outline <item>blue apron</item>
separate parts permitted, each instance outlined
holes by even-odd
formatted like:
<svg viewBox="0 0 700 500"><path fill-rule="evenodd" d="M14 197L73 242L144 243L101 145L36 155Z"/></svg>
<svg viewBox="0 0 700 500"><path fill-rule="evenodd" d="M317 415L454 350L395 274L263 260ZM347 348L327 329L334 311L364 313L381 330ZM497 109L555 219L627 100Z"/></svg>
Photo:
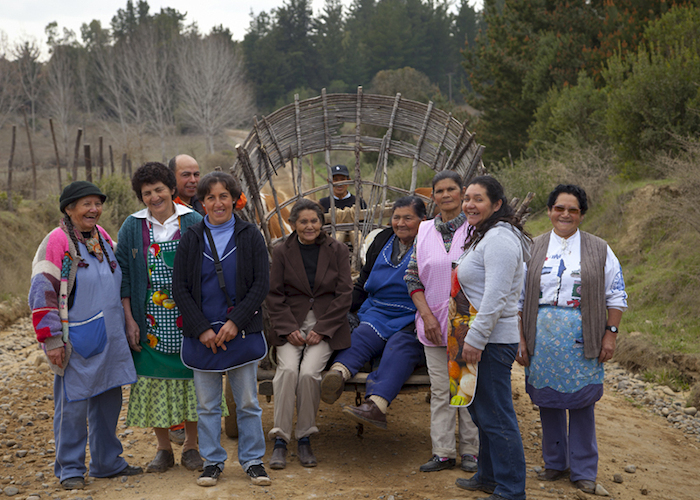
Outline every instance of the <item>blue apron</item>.
<svg viewBox="0 0 700 500"><path fill-rule="evenodd" d="M88 252L84 244L79 243L81 253L87 266L79 266L76 274L74 302L68 313L69 323L69 337L73 350L61 381L64 385L63 390L68 401L79 401L98 395L112 388L135 383L137 378L125 331L124 313L121 302L120 291L122 273L118 265L112 274L106 255L102 262ZM109 245L105 243L105 249L111 261L117 263L115 256Z"/></svg>
<svg viewBox="0 0 700 500"><path fill-rule="evenodd" d="M360 322L369 325L382 338L386 340L396 332L400 331L414 321L416 308L408 292L407 286L403 278L409 263L412 251L408 250L399 264L394 266L391 259L393 244L396 236L392 235L381 251L377 258L364 287L370 296L364 301L358 313Z"/></svg>

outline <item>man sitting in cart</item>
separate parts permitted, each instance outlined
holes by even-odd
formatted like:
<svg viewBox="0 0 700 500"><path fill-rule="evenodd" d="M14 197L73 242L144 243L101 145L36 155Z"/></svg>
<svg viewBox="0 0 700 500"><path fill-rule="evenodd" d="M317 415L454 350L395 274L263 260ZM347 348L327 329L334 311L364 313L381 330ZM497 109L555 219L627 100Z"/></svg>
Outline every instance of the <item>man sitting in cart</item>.
<svg viewBox="0 0 700 500"><path fill-rule="evenodd" d="M352 207L356 204L356 196L348 192L348 185L339 185L333 184L333 195L336 208L341 209ZM335 183L350 180L349 170L346 165L339 164L331 167L332 175L332 181ZM330 196L319 199L319 202L323 208L325 213L328 213L330 209ZM366 202L360 197L360 206L362 209L366 209Z"/></svg>
<svg viewBox="0 0 700 500"><path fill-rule="evenodd" d="M365 402L359 406L346 406L343 410L344 415L359 423L371 424L382 429L387 429L386 410L417 366L424 364L423 346L416 337L414 319L416 310L403 278L411 256L414 240L420 224L426 217L426 206L418 196L406 196L394 202L391 220L392 226L379 233L369 248L366 261L359 278L354 286L351 312L357 312L360 323L352 332L351 347L339 352L332 367L324 376L321 383L321 399L328 404L334 403L343 392L345 381L351 378L369 361L381 356L379 367L367 376Z"/></svg>

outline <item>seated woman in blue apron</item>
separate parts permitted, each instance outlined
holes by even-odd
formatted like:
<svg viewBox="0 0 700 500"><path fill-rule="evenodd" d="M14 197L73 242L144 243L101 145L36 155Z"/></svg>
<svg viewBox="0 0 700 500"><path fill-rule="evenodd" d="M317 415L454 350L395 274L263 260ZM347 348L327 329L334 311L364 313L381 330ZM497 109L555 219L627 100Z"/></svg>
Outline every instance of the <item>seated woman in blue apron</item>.
<svg viewBox="0 0 700 500"><path fill-rule="evenodd" d="M233 209L241 194L241 185L229 174L215 171L201 178L197 194L208 214L203 221L194 225L183 235L176 254L173 281L173 293L183 318L183 342L181 354L184 364L193 369L196 389L200 453L204 461L204 470L196 483L202 486L213 486L224 469L227 454L221 443L221 410L222 376L227 373L235 403L238 429L238 461L253 483L266 486L271 482L263 465L265 442L257 393L257 362L267 354L267 345L264 338L261 306L269 289L269 264L266 246L258 228L233 214Z"/></svg>
<svg viewBox="0 0 700 500"><path fill-rule="evenodd" d="M94 184L84 181L75 181L64 188L60 198L60 209L65 215L59 226L45 237L38 249L33 262L29 300L34 328L54 373L54 433L56 452L54 471L65 490L85 488L85 461L89 430L90 461L89 476L102 478L143 473L141 468L128 465L121 455L123 448L115 433L122 404L121 386L136 383L136 375L124 329L124 316L119 294L122 273L114 255L110 236L97 224L106 197Z"/></svg>
<svg viewBox="0 0 700 500"><path fill-rule="evenodd" d="M153 427L157 440L157 454L147 467L146 472L164 472L175 465L174 456L168 432L170 426L185 422L185 437L180 463L189 470L201 470L203 462L198 452L196 398L192 370L184 366L179 358L182 339L182 320L179 309L172 298L172 271L175 255L181 236L189 227L203 218L191 209L173 202L176 188L175 174L163 164L152 161L137 169L132 178L132 187L138 198L147 207L127 217L120 230L116 254L123 273L121 294L126 320L126 328L139 381L131 389L126 425L145 428Z"/></svg>
<svg viewBox="0 0 700 500"><path fill-rule="evenodd" d="M361 324L352 331L351 347L338 354L331 368L322 379L321 396L324 402L332 404L341 396L345 381L354 376L368 361L381 356L379 367L367 376L365 402L359 406L346 406L343 410L344 415L357 422L371 424L382 429L387 427L386 410L417 366L424 362L423 346L416 336L414 320L416 310L403 278L411 256L414 240L420 224L426 217L426 209L422 200L414 195L398 199L394 204L391 222L393 226L378 234L367 252L367 259L353 292L352 312L356 311Z"/></svg>

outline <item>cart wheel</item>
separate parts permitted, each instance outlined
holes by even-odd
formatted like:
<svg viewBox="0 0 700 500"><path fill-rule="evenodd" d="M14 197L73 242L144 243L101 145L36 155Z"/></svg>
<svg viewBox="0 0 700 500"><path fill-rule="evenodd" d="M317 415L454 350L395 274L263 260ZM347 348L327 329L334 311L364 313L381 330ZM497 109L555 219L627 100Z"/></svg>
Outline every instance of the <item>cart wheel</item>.
<svg viewBox="0 0 700 500"><path fill-rule="evenodd" d="M229 414L224 420L225 434L230 438L238 438L238 431L236 411L236 404L232 394L231 388L228 379L228 375L226 375L225 386L225 399Z"/></svg>

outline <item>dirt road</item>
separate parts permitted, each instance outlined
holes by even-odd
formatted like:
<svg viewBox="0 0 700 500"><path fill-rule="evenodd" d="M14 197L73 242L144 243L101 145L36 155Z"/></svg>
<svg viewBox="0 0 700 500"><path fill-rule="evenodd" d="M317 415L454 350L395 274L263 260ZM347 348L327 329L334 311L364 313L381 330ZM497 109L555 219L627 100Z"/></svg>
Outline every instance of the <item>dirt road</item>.
<svg viewBox="0 0 700 500"><path fill-rule="evenodd" d="M321 405L318 421L320 433L311 441L320 465L306 470L291 456L286 470L269 472L273 481L270 487L252 486L236 462L236 440L223 437L229 456L224 473L216 487L203 488L194 484L198 473L189 471L178 465L166 473L114 479L89 479L86 490L69 492L62 490L53 474L52 393L53 377L45 364L34 339L30 321L25 319L0 332L0 441L0 487L17 498L106 499L209 499L254 498L262 499L319 498L402 500L425 499L475 499L487 495L460 490L454 484L456 478L468 476L458 469L434 473L420 473L417 468L430 457L429 406L423 393L402 395L390 406L388 432L366 427L362 438L357 437L354 424L342 417L341 404L354 404L353 394L346 393L336 406ZM661 499L688 500L700 498L700 453L697 439L669 426L666 420L616 393L609 388L597 407L597 424L600 459L598 480L613 498L623 500ZM568 480L551 483L540 483L533 468L541 465L539 416L524 391L523 370L516 365L513 371L514 396L526 453L528 499L561 499L592 498L576 491ZM124 445L124 455L131 464L145 466L155 453L155 438L150 430L123 427L117 429ZM261 397L265 432L272 427L273 404ZM636 465L636 473L624 473L626 465ZM622 475L623 483L613 483L613 474ZM175 446L176 462L180 454L179 446ZM266 461L272 451L268 445Z"/></svg>

